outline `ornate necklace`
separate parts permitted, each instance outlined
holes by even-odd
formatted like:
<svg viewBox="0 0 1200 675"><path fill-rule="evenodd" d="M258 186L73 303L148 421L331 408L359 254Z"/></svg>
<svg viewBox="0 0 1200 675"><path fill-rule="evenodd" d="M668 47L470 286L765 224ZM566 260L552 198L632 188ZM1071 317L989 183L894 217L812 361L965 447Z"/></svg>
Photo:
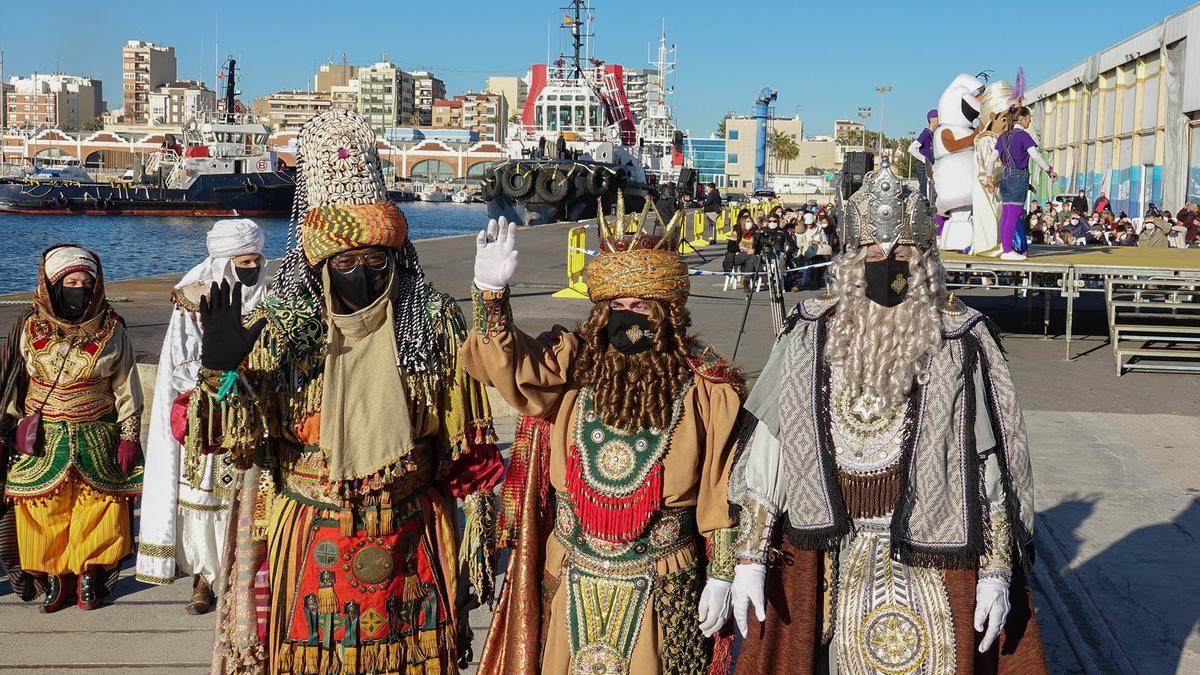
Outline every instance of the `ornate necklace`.
<svg viewBox="0 0 1200 675"><path fill-rule="evenodd" d="M666 429L644 428L629 432L605 424L594 409L594 393L591 387L581 389L576 403L575 441L568 450L566 473L567 486L578 511L580 525L588 534L604 541L616 543L627 542L639 536L662 505L662 460L669 446L670 438L681 416L683 399L691 383L674 399L669 425Z"/></svg>

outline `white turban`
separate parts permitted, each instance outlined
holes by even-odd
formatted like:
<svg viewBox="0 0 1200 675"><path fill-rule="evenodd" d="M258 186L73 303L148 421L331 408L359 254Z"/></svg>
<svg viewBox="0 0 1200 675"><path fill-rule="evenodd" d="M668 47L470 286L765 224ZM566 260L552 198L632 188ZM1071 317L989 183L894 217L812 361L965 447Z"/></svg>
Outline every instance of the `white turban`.
<svg viewBox="0 0 1200 675"><path fill-rule="evenodd" d="M92 253L82 248L73 246L63 246L54 249L47 253L44 260L44 269L48 282L52 285L71 273L78 271L89 272L94 279L98 276L98 262Z"/></svg>
<svg viewBox="0 0 1200 675"><path fill-rule="evenodd" d="M260 227L250 219L220 219L207 234L206 243L209 256L186 274L176 287L181 289L199 283L206 285L213 282L227 281L232 285L238 282L232 259L242 255L261 254L265 244L265 236ZM256 285L243 289L243 312L250 312L266 294L268 280L265 269L260 271Z"/></svg>

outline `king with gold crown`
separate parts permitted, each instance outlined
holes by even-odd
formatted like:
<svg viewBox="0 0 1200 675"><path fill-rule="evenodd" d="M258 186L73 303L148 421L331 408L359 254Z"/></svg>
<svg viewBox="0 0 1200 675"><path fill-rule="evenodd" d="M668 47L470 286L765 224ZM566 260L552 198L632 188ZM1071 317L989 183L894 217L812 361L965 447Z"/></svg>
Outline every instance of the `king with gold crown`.
<svg viewBox="0 0 1200 675"><path fill-rule="evenodd" d="M506 582L481 659L480 673L705 673L714 657L714 635L727 620L733 565L733 526L725 498L732 459L731 441L744 390L740 373L689 334L689 270L674 249L681 221L678 215L659 235L643 232L649 213L627 215L618 199L616 219L599 218L600 253L587 267L591 314L576 331L559 326L535 339L515 327L509 304L509 284L517 268L516 228L501 220L478 235L474 280L474 326L460 354L470 375L497 390L522 416L501 502L500 538L513 549Z"/></svg>

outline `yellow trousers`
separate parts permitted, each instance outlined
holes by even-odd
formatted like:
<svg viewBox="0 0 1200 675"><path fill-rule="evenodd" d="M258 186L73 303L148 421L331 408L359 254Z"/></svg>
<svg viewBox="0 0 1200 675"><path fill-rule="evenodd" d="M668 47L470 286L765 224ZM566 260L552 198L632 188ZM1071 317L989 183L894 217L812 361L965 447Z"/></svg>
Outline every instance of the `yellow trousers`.
<svg viewBox="0 0 1200 675"><path fill-rule="evenodd" d="M124 500L104 495L70 479L63 483L59 493L46 498L16 500L13 504L21 565L26 572L55 575L79 574L92 567L111 569L130 552L132 539L128 503Z"/></svg>

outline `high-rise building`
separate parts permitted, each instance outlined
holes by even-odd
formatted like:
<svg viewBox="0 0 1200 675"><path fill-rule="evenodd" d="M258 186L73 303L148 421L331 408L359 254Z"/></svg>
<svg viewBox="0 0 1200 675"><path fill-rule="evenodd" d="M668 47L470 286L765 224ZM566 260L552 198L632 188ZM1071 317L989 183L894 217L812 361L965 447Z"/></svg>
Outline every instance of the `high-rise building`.
<svg viewBox="0 0 1200 675"><path fill-rule="evenodd" d="M174 48L135 40L131 40L124 45L122 64L124 92L124 113L126 123L143 124L149 122L149 95L159 87L176 81L177 74L175 53Z"/></svg>
<svg viewBox="0 0 1200 675"><path fill-rule="evenodd" d="M148 95L149 106L149 125L157 125L180 126L203 111L212 111L216 109L216 94L201 81L182 80L159 87Z"/></svg>
<svg viewBox="0 0 1200 675"><path fill-rule="evenodd" d="M275 130L297 129L317 115L330 108L332 104L330 92L315 91L315 92L291 90L277 92L254 102L254 111L259 120Z"/></svg>
<svg viewBox="0 0 1200 675"><path fill-rule="evenodd" d="M357 76L358 67L344 63L336 64L331 62L320 66L314 77L314 91L321 92L331 92L333 87L344 87Z"/></svg>
<svg viewBox="0 0 1200 675"><path fill-rule="evenodd" d="M51 74L35 74L27 78L12 76L4 89L3 105L6 123L12 126L55 126L67 129L79 129L84 122L95 118L104 113L101 81L85 77L55 73Z"/></svg>
<svg viewBox="0 0 1200 675"><path fill-rule="evenodd" d="M501 95L505 101L505 106L510 115L519 114L523 111L529 90L528 82L526 78L515 76L489 76L486 81L485 91Z"/></svg>
<svg viewBox="0 0 1200 675"><path fill-rule="evenodd" d="M419 120L414 103L414 81L411 75L403 71L393 64L385 60L368 67L360 68L358 72L359 91L357 109L367 120L376 133L383 134L388 127L411 126Z"/></svg>
<svg viewBox="0 0 1200 675"><path fill-rule="evenodd" d="M414 104L419 117L419 124L429 126L432 122L432 113L434 101L445 98L446 94L445 83L430 71L412 71L411 75L414 83Z"/></svg>

